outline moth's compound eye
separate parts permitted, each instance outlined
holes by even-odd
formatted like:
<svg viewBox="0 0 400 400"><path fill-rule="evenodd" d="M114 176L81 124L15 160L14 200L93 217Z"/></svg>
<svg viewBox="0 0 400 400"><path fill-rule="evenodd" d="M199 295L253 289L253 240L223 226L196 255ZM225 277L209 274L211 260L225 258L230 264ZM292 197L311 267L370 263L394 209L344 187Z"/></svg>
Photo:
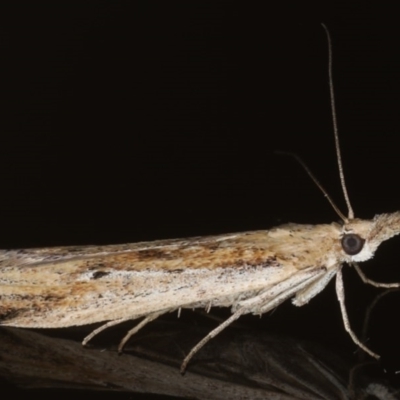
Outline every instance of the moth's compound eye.
<svg viewBox="0 0 400 400"><path fill-rule="evenodd" d="M359 253L362 249L364 245L365 241L365 239L361 238L359 235L355 234L345 234L341 240L341 243L342 247L346 254L351 255L355 255Z"/></svg>

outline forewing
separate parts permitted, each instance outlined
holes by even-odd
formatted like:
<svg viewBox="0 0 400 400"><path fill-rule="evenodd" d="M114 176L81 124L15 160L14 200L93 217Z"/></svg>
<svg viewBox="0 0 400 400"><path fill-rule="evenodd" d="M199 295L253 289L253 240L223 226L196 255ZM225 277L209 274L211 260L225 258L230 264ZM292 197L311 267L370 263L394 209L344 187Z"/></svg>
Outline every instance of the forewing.
<svg viewBox="0 0 400 400"><path fill-rule="evenodd" d="M0 256L0 320L2 325L26 327L61 327L86 324L122 318L136 318L155 312L167 312L182 307L192 308L214 306L232 306L299 273L302 269L311 267L306 254L310 254L310 248L305 252L303 261L299 261L299 253L291 255L278 249L274 231L257 231L237 234L121 245L72 247L1 251Z"/></svg>

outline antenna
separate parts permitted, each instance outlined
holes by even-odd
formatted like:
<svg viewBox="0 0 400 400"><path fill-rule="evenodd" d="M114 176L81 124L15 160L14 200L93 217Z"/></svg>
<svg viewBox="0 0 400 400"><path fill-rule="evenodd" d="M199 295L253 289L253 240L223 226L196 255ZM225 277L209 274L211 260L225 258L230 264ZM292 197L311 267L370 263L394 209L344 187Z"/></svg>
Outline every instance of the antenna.
<svg viewBox="0 0 400 400"><path fill-rule="evenodd" d="M281 151L275 151L275 153L281 155L285 155L293 157L303 168L306 172L311 178L318 188L320 189L331 205L340 218L346 223L348 219L345 216L340 210L334 202L332 198L326 190L311 171L310 169L305 163L297 154L289 152Z"/></svg>
<svg viewBox="0 0 400 400"><path fill-rule="evenodd" d="M327 35L328 47L328 68L329 84L332 116L335 141L335 145L338 165L340 179L345 201L347 205L348 211L348 217L345 222L354 218L354 212L351 205L346 186L343 170L338 131L336 113L335 100L333 83L332 74L332 47L330 34L328 29L325 24L321 24Z"/></svg>

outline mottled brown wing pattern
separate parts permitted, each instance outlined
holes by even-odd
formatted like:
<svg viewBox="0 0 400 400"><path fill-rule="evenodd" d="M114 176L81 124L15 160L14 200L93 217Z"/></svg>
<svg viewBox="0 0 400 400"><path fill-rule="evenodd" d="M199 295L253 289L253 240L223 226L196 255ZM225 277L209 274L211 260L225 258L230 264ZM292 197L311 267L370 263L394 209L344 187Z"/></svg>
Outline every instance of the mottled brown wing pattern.
<svg viewBox="0 0 400 400"><path fill-rule="evenodd" d="M154 312L169 311L179 308L188 308L218 306L230 307L297 274L306 268L324 266L326 254L321 250L321 242L330 247L334 245L331 233L339 231L335 225L293 225L279 227L268 231L260 231L196 238L137 243L124 245L70 247L1 251L0 256L0 324L5 325L27 327L61 327L87 324L121 318L138 318ZM322 234L328 229L330 235Z"/></svg>

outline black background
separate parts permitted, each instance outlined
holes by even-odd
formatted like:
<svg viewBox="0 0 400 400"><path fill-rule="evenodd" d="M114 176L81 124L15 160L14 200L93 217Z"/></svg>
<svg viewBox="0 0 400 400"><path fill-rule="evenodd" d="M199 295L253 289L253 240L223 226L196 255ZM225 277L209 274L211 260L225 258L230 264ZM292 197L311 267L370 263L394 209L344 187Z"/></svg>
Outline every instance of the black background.
<svg viewBox="0 0 400 400"><path fill-rule="evenodd" d="M400 26L396 21L396 10L384 2L354 2L343 6L322 1L318 8L302 2L282 2L282 6L221 1L206 2L200 1L83 1L75 2L16 2L2 13L0 44L0 99L0 176L1 248L85 244L110 244L271 228L282 223L329 223L339 219L301 167L290 158L274 155L275 150L293 151L303 158L346 213L336 165L327 74L327 43L320 21L329 27L333 41L334 63L333 71L341 146L348 189L357 217L364 218L399 209L399 156ZM300 310L286 303L271 316L255 321L255 326L320 342L350 358L356 348L344 330L332 283L328 288ZM380 302L371 322L370 346L384 356L385 369L400 370L398 314L400 294L391 294ZM364 286L348 267L344 273L348 311L355 330L359 332L366 307L378 291ZM375 259L366 265L369 276L382 281L400 281L398 238L380 247Z"/></svg>

